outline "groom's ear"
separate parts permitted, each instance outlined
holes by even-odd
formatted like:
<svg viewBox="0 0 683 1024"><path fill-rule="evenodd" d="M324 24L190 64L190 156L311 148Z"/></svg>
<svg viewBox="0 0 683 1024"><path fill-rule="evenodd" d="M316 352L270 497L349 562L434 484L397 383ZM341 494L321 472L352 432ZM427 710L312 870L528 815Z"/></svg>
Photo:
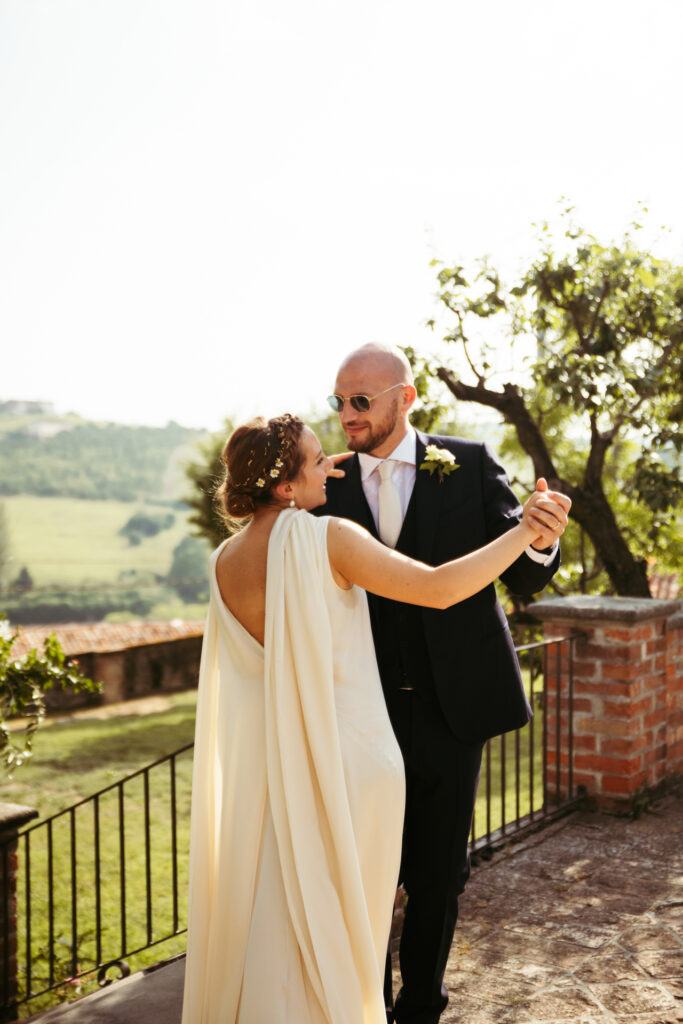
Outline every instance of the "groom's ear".
<svg viewBox="0 0 683 1024"><path fill-rule="evenodd" d="M410 410L417 398L417 391L414 385L406 385L402 394L403 400L403 407L404 411Z"/></svg>

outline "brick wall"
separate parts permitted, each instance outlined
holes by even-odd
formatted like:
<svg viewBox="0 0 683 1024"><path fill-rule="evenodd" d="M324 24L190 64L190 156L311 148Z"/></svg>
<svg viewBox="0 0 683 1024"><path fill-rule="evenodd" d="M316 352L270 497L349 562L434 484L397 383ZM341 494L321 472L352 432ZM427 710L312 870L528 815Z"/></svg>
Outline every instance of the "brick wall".
<svg viewBox="0 0 683 1024"><path fill-rule="evenodd" d="M547 761L550 781L563 797L568 790L570 761L574 786L583 785L589 795L605 806L622 806L633 801L642 793L683 772L683 633L679 602L639 599L577 596L559 599L543 599L533 608L544 623L548 640L576 631L584 635L574 643L573 684L573 741L561 738L558 751L555 729L558 712L562 721L561 737L566 737L569 702L569 644L564 644L558 696L557 668L552 658L548 667L548 716Z"/></svg>
<svg viewBox="0 0 683 1024"><path fill-rule="evenodd" d="M16 1020L16 1012L11 1007L17 996L17 919L16 884L18 864L17 835L20 828L38 814L36 810L19 805L0 803L0 1021Z"/></svg>
<svg viewBox="0 0 683 1024"><path fill-rule="evenodd" d="M683 776L683 609L668 621L666 664L667 681L666 690L667 712L666 744L667 748L667 775L672 776Z"/></svg>

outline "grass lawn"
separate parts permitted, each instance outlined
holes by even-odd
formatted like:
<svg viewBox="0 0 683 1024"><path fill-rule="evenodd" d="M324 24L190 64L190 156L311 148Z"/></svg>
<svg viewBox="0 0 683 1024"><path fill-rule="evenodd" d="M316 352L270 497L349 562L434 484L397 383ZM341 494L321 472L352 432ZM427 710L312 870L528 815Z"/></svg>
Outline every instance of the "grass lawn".
<svg viewBox="0 0 683 1024"><path fill-rule="evenodd" d="M543 715L537 707L535 716L531 723L518 733L518 745L514 733L494 738L485 746L479 787L473 822L473 834L475 841L529 814L531 810L539 812L543 803Z"/></svg>
<svg viewBox="0 0 683 1024"><path fill-rule="evenodd" d="M174 509L175 523L169 528L133 547L118 532L135 512L147 506L133 502L103 501L23 496L1 498L6 510L13 575L17 574L22 566L27 566L36 586L57 585L67 587L87 582L116 583L121 571L135 570L166 575L170 569L173 549L188 533L185 512ZM149 511L156 514L164 510L157 506L149 506Z"/></svg>

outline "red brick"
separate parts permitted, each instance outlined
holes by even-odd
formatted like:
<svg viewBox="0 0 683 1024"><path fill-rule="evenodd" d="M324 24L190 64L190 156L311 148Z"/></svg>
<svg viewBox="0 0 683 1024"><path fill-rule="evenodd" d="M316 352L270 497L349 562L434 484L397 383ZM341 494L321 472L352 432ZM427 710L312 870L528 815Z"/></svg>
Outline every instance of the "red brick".
<svg viewBox="0 0 683 1024"><path fill-rule="evenodd" d="M608 755L633 755L640 751L649 748L653 743L653 736L652 732L649 732L627 739L619 737L600 737L600 753Z"/></svg>
<svg viewBox="0 0 683 1024"><path fill-rule="evenodd" d="M573 745L575 750L595 751L597 746L597 741L595 735L577 736L573 736ZM619 742L629 742L620 740Z"/></svg>
<svg viewBox="0 0 683 1024"><path fill-rule="evenodd" d="M577 754L574 760L577 768L626 776L630 776L641 767L642 755L638 755L630 758L608 757L595 754Z"/></svg>
<svg viewBox="0 0 683 1024"><path fill-rule="evenodd" d="M598 776L592 773L574 771L573 776L573 781L575 786L585 786L590 793L596 792L598 788Z"/></svg>
<svg viewBox="0 0 683 1024"><path fill-rule="evenodd" d="M648 695L637 701L604 701L604 713L606 717L625 717L636 718L641 715L645 715L653 710L654 701L652 695ZM659 721L662 715L657 720Z"/></svg>
<svg viewBox="0 0 683 1024"><path fill-rule="evenodd" d="M641 679L642 685L645 691L651 692L666 687L666 681L664 672L660 673L644 673Z"/></svg>
<svg viewBox="0 0 683 1024"><path fill-rule="evenodd" d="M628 628L605 628L604 635L607 639L611 639L626 643L632 643L638 641L648 641L656 636L655 627L651 625Z"/></svg>
<svg viewBox="0 0 683 1024"><path fill-rule="evenodd" d="M618 681L598 682L575 680L574 687L574 693L588 693L593 695L606 696L623 697L629 699L640 696L641 688L639 683L623 683Z"/></svg>
<svg viewBox="0 0 683 1024"><path fill-rule="evenodd" d="M665 716L665 710L661 709L656 710L643 716L643 725L645 729L653 728L663 723Z"/></svg>
<svg viewBox="0 0 683 1024"><path fill-rule="evenodd" d="M634 736L640 731L640 722L635 719L598 719L585 716L578 716L575 722L575 733L590 733L599 735L622 736Z"/></svg>
<svg viewBox="0 0 683 1024"><path fill-rule="evenodd" d="M581 657L587 659L591 659L599 661L607 660L612 661L627 661L633 656L632 645L601 644L594 642L589 642L581 647Z"/></svg>
<svg viewBox="0 0 683 1024"><path fill-rule="evenodd" d="M574 678L594 678L597 672L597 663L593 660L586 660L582 661L575 661L573 666Z"/></svg>
<svg viewBox="0 0 683 1024"><path fill-rule="evenodd" d="M621 701L617 702L604 700L603 705L603 714L604 718L618 718L627 719L632 717L631 709L632 705L627 701Z"/></svg>
<svg viewBox="0 0 683 1024"><path fill-rule="evenodd" d="M601 784L601 788L603 792L627 795L634 793L637 788L630 779L619 776L612 776L608 775L602 777Z"/></svg>
<svg viewBox="0 0 683 1024"><path fill-rule="evenodd" d="M683 737L679 740L667 746L667 762L671 764L683 759Z"/></svg>
<svg viewBox="0 0 683 1024"><path fill-rule="evenodd" d="M604 661L601 666L602 677L605 679L612 679L627 682L640 679L645 674L643 668L642 663L637 661L632 661L621 663L613 663Z"/></svg>
<svg viewBox="0 0 683 1024"><path fill-rule="evenodd" d="M662 762L666 760L666 746L659 746L644 752L643 757L643 763L646 767L661 761Z"/></svg>
<svg viewBox="0 0 683 1024"><path fill-rule="evenodd" d="M602 716L606 719L618 718L623 719L629 719L633 718L632 708L633 706L629 701L623 701L603 700L603 707Z"/></svg>

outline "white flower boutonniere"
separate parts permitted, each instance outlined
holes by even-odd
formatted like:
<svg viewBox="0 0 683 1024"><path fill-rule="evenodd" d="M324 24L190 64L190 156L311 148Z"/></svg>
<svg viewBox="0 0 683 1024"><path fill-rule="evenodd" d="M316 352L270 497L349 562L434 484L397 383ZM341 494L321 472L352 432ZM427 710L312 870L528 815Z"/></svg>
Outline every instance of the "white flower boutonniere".
<svg viewBox="0 0 683 1024"><path fill-rule="evenodd" d="M439 483L443 482L444 477L448 475L459 467L453 454L445 448L440 448L433 444L426 446L425 455L425 459L420 466L420 470L426 470L432 475L438 473Z"/></svg>

